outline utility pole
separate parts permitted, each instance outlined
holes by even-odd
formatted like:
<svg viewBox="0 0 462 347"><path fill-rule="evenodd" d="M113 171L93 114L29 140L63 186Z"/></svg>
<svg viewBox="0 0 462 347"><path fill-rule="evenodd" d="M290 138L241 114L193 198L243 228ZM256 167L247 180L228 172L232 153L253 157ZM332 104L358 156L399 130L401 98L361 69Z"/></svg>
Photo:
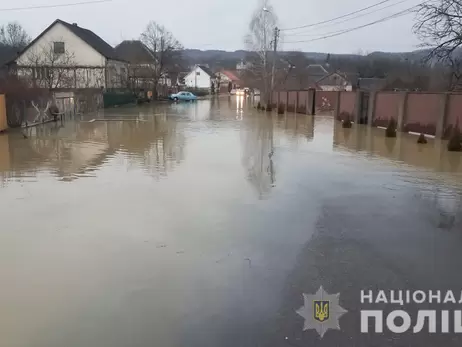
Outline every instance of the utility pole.
<svg viewBox="0 0 462 347"><path fill-rule="evenodd" d="M274 86L275 76L275 70L276 60L277 46L280 29L279 31L278 27L275 27L274 31L273 46L273 53L272 72L271 79L270 100L272 104L272 99Z"/></svg>

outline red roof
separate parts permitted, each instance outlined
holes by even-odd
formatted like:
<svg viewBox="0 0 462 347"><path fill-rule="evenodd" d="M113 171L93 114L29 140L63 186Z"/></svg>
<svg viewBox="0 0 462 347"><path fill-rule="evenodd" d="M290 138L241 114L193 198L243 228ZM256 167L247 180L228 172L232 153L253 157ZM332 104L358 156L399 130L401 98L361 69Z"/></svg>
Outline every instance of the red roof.
<svg viewBox="0 0 462 347"><path fill-rule="evenodd" d="M232 81L238 81L241 79L238 77L232 72L228 70L223 70L222 73L223 74L227 77Z"/></svg>

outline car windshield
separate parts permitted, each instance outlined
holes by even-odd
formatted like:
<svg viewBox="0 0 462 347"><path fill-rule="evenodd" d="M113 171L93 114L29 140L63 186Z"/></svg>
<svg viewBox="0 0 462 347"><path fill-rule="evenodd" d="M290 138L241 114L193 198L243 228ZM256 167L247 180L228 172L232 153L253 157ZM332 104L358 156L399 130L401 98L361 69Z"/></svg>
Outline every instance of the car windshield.
<svg viewBox="0 0 462 347"><path fill-rule="evenodd" d="M0 6L0 347L462 347L462 0L355 0L351 1L263 0L232 1L72 0L3 0Z"/></svg>

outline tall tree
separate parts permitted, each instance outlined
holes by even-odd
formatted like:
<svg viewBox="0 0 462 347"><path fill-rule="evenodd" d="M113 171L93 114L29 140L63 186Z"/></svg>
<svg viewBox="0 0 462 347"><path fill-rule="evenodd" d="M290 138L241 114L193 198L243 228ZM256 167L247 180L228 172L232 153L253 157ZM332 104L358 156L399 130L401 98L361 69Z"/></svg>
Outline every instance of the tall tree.
<svg viewBox="0 0 462 347"><path fill-rule="evenodd" d="M17 22L11 22L6 25L0 26L0 44L14 48L19 50L25 47L31 41L30 37L22 26Z"/></svg>
<svg viewBox="0 0 462 347"><path fill-rule="evenodd" d="M151 64L150 73L155 90L153 94L157 96L157 86L161 78L165 76L170 69L174 69L177 64L181 64L183 47L179 41L174 36L174 35L163 26L151 20L148 24L145 30L141 35L141 41L146 45L153 55L153 64Z"/></svg>
<svg viewBox="0 0 462 347"><path fill-rule="evenodd" d="M423 46L430 48L426 61L433 64L437 62L442 63L449 71L448 89L453 89L460 88L462 81L462 54L461 50L462 42L462 0L430 0L421 3L418 7L417 12L417 21L413 29L423 42Z"/></svg>
<svg viewBox="0 0 462 347"><path fill-rule="evenodd" d="M245 40L247 47L251 52L250 59L250 68L256 79L260 79L263 92L262 99L269 102L270 92L271 70L272 66L270 62L268 53L272 48L272 40L277 24L277 18L274 12L274 9L269 2L269 0L261 0L258 6L253 13L249 25L249 33L246 35Z"/></svg>

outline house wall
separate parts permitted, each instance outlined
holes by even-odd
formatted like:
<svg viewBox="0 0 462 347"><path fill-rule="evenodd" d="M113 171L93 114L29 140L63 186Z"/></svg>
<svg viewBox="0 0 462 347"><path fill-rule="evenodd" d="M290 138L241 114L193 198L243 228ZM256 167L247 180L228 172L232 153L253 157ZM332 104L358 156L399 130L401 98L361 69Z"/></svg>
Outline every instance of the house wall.
<svg viewBox="0 0 462 347"><path fill-rule="evenodd" d="M56 41L65 42L65 47L66 51L72 54L75 65L84 66L105 66L106 62L106 58L73 33L60 23L57 23L28 49L21 54L15 62L19 65L31 65L31 59L37 55L44 57L43 52L52 48L52 43Z"/></svg>
<svg viewBox="0 0 462 347"><path fill-rule="evenodd" d="M114 60L107 60L107 75L106 84L107 82L106 88L120 88L127 87L128 81L128 63L123 62Z"/></svg>
<svg viewBox="0 0 462 347"><path fill-rule="evenodd" d="M207 89L211 88L211 77L201 69L199 67L195 67L195 69L185 77L185 85L190 88L200 88ZM199 75L195 75L198 71Z"/></svg>
<svg viewBox="0 0 462 347"><path fill-rule="evenodd" d="M341 86L325 85L321 85L320 87L322 91L352 91L352 86L350 83L349 85Z"/></svg>

